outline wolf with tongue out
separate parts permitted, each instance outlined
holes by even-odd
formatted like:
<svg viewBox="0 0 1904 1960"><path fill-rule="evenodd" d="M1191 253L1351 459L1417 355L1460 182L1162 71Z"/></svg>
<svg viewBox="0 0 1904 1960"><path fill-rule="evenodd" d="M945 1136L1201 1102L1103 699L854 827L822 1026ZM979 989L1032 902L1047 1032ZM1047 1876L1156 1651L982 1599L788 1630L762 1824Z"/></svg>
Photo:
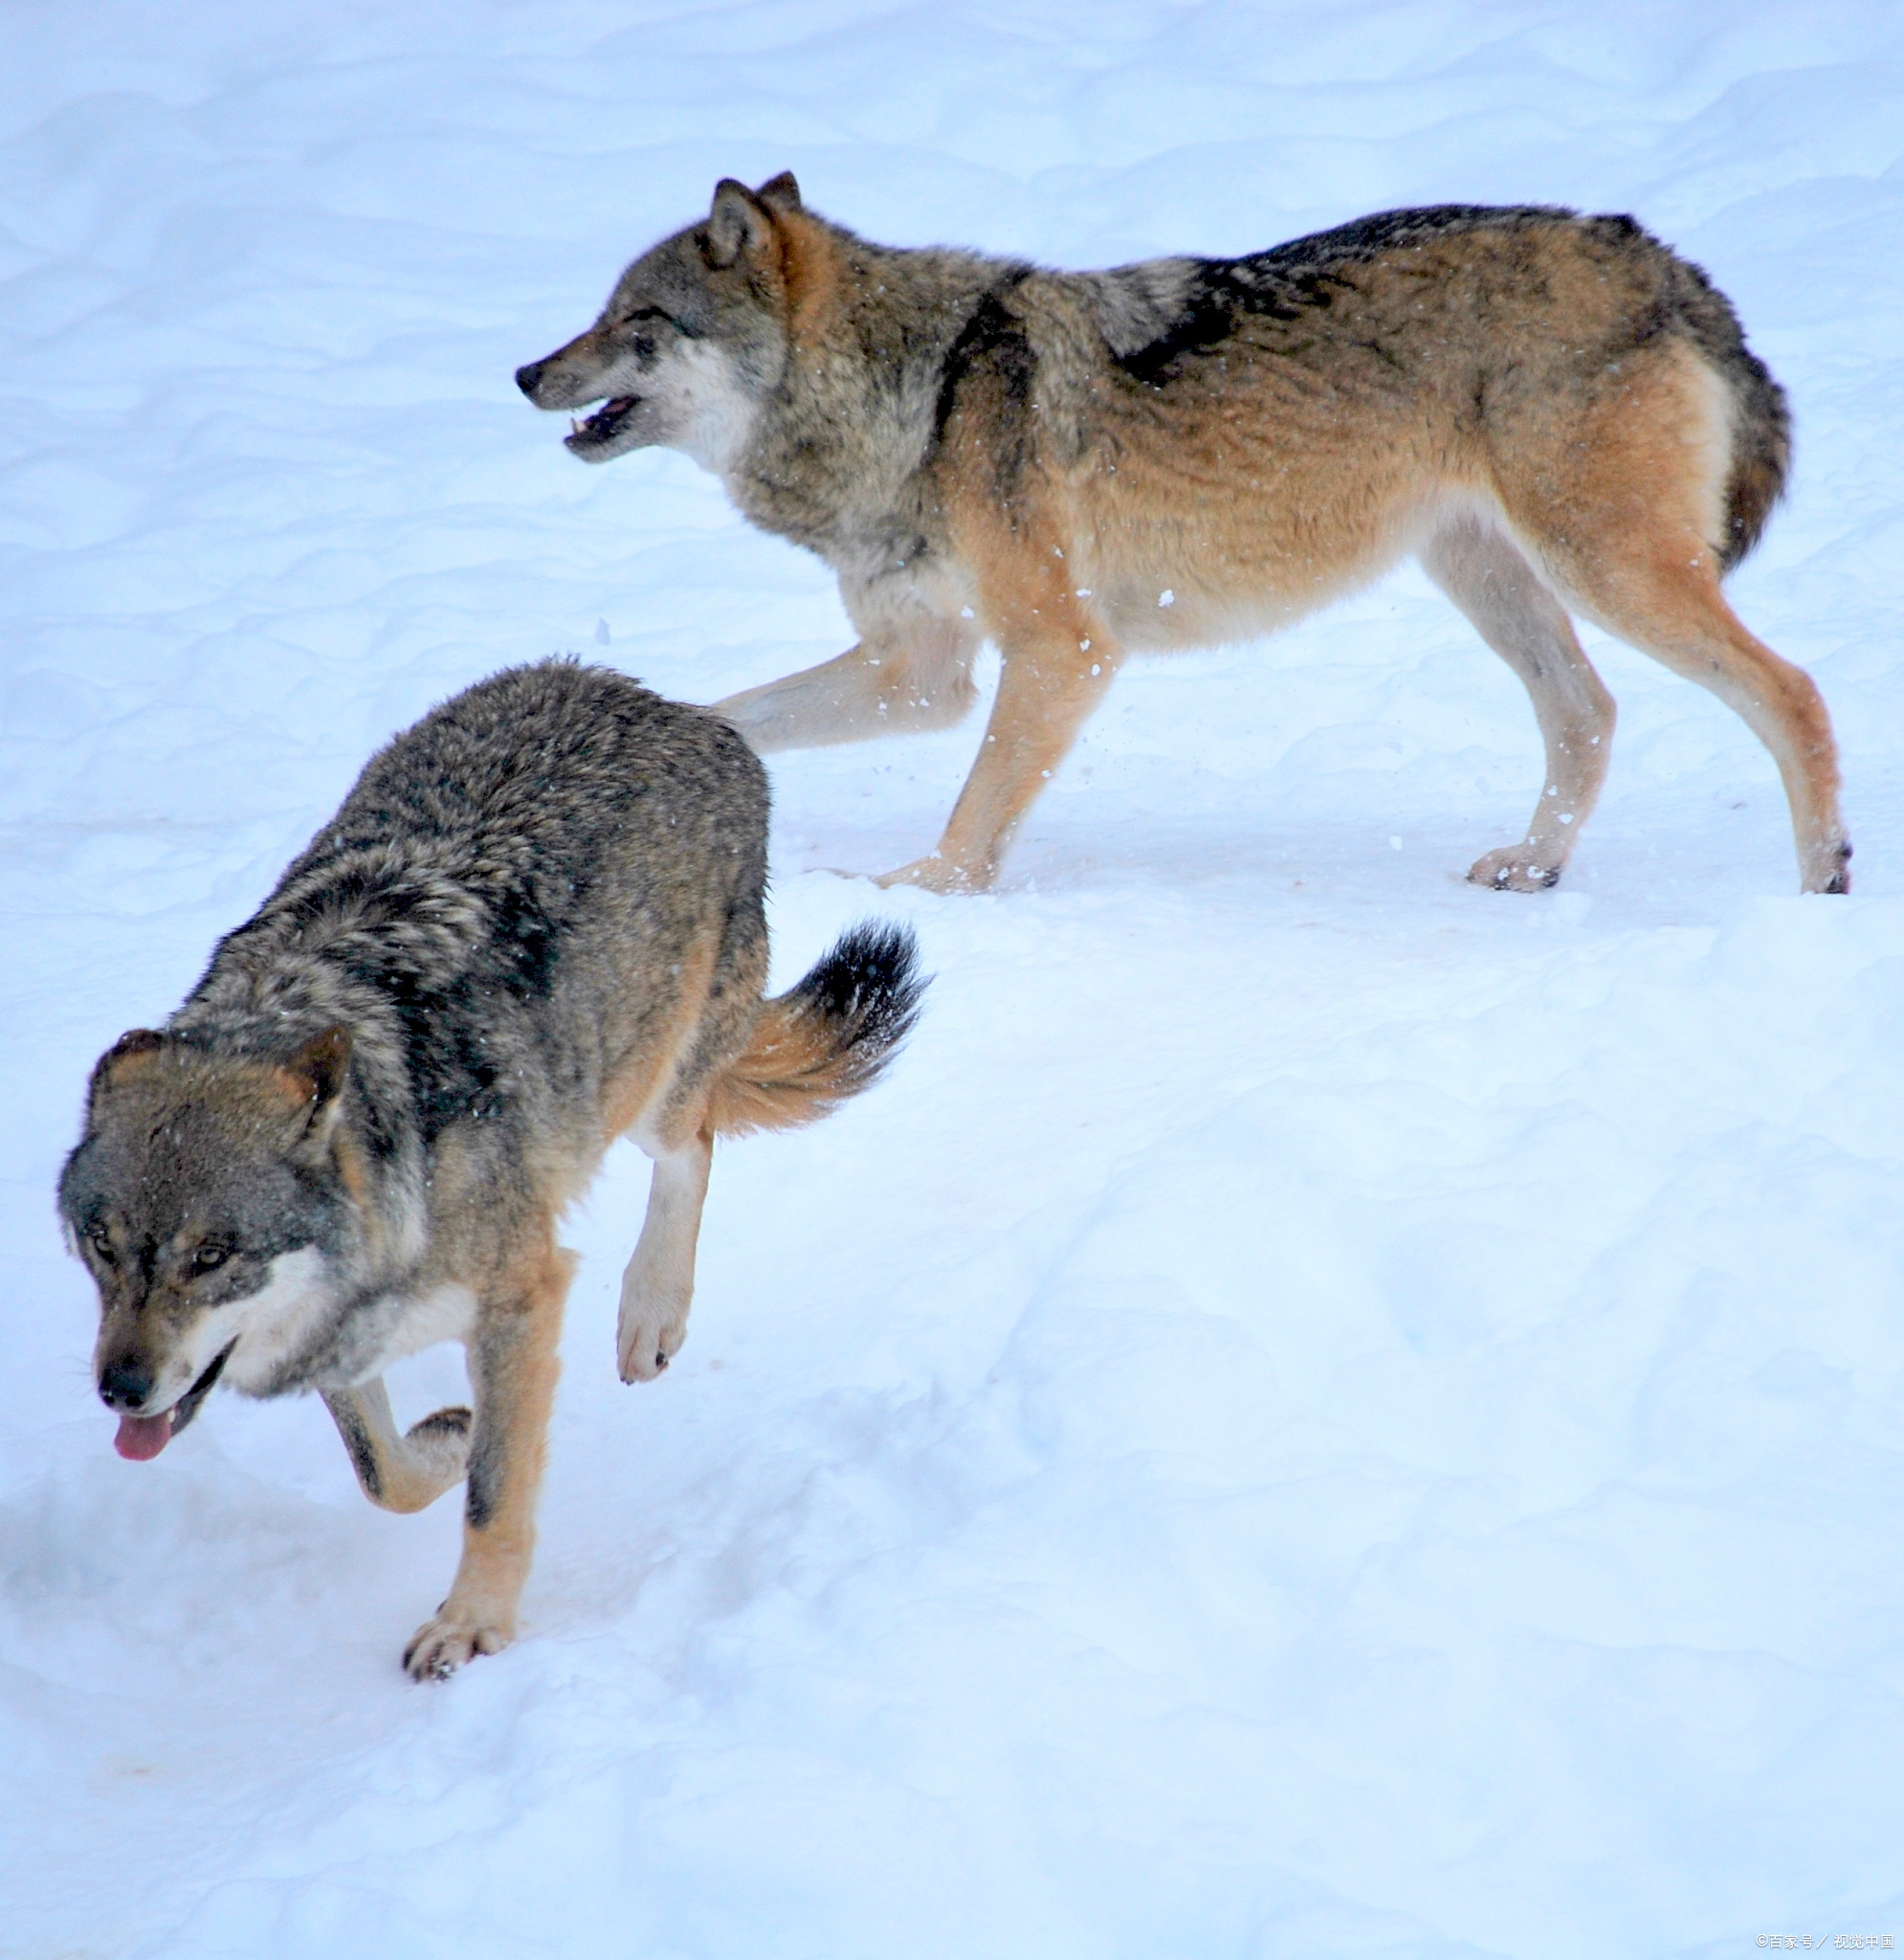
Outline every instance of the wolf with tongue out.
<svg viewBox="0 0 1904 1960"><path fill-rule="evenodd" d="M252 920L222 940L203 978L163 1033L135 1029L100 1059L58 1195L67 1230L100 1293L98 1392L118 1415L121 1456L156 1459L219 1382L252 1396L321 1392L372 1502L410 1512L466 1481L464 1554L449 1597L405 1652L413 1677L435 1678L509 1643L529 1563L561 1317L574 1258L556 1242L557 1222L618 1135L628 1134L655 1163L646 1222L622 1281L616 1354L624 1381L653 1380L684 1341L714 1137L809 1123L871 1084L910 1029L920 992L910 934L877 924L853 929L787 994L764 999L767 793L764 769L730 725L710 712L663 701L620 674L556 661L501 674L444 704L385 749ZM381 1378L388 1363L447 1339L466 1346L474 1407L443 1409L400 1433Z"/></svg>

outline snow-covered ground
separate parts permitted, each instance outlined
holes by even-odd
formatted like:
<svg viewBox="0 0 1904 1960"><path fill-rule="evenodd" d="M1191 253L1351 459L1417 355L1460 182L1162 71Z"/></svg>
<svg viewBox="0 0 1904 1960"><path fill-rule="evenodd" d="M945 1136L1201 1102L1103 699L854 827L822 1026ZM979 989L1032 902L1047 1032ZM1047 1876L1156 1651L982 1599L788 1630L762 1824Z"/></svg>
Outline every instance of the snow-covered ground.
<svg viewBox="0 0 1904 1960"><path fill-rule="evenodd" d="M1761 1935L1904 1937L1904 21L1893 0L1362 0L949 3L373 0L11 1L0 29L0 541L6 1286L0 1374L0 1951L19 1955L888 1960L1742 1956ZM396 1655L454 1568L457 1505L401 1520L363 1503L321 1408L222 1398L156 1465L121 1462L89 1382L90 1287L57 1242L49 1192L92 1057L123 1027L162 1016L388 732L496 665L569 648L700 701L838 651L848 629L822 567L745 528L690 462L656 452L586 471L509 376L584 325L626 257L701 209L715 177L792 167L814 206L887 241L957 240L1083 266L1181 249L1229 253L1406 202L1549 200L1634 212L1714 272L1794 399L1800 448L1790 501L1733 587L1740 612L1824 685L1845 749L1857 895L1802 901L1771 762L1736 719L1634 654L1592 641L1624 711L1611 786L1563 890L1529 901L1462 885L1472 857L1518 835L1539 778L1533 719L1516 682L1412 569L1278 640L1131 670L1032 818L995 897L944 901L834 878L916 856L948 809L977 731L776 760L777 972L792 976L854 915L912 919L938 977L915 1045L880 1090L813 1133L722 1148L689 1347L658 1386L617 1386L610 1329L646 1165L622 1147L570 1230L582 1254L523 1639L436 1691L408 1685ZM444 1353L397 1381L411 1414L456 1384Z"/></svg>

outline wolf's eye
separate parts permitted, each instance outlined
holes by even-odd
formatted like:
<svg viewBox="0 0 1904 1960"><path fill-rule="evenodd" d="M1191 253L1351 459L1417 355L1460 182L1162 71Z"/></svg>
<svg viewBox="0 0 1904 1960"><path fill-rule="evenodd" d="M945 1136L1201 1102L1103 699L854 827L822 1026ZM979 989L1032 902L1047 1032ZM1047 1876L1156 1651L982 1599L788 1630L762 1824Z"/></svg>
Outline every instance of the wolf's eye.
<svg viewBox="0 0 1904 1960"><path fill-rule="evenodd" d="M197 1272L208 1272L215 1269L225 1263L231 1256L231 1247L215 1243L202 1244L193 1252L191 1263Z"/></svg>
<svg viewBox="0 0 1904 1960"><path fill-rule="evenodd" d="M99 1260L109 1265L115 1263L115 1253L109 1234L103 1225L96 1225L90 1229L87 1235L88 1242Z"/></svg>

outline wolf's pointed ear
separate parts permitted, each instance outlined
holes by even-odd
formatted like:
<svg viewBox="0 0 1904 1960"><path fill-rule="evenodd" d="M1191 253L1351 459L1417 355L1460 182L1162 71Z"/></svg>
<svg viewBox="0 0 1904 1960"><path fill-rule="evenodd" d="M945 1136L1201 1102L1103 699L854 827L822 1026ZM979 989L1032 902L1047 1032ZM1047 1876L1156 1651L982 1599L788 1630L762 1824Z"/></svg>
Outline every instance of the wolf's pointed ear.
<svg viewBox="0 0 1904 1960"><path fill-rule="evenodd" d="M773 221L771 212L753 192L735 179L722 179L716 187L707 231L707 249L710 262L718 269L733 265L739 258L758 256L772 236Z"/></svg>
<svg viewBox="0 0 1904 1960"><path fill-rule="evenodd" d="M104 1091L128 1071L149 1064L149 1060L164 1045L164 1036L150 1029L140 1028L127 1031L98 1061L90 1079L88 1090L89 1113ZM140 1058L148 1058L143 1065Z"/></svg>
<svg viewBox="0 0 1904 1960"><path fill-rule="evenodd" d="M326 1143L342 1109L342 1094L347 1076L352 1041L349 1031L339 1024L311 1038L280 1071L304 1116L303 1137L316 1144Z"/></svg>
<svg viewBox="0 0 1904 1960"><path fill-rule="evenodd" d="M804 209L799 186L793 173L789 170L780 173L761 186L755 194L758 200L773 212L783 214Z"/></svg>

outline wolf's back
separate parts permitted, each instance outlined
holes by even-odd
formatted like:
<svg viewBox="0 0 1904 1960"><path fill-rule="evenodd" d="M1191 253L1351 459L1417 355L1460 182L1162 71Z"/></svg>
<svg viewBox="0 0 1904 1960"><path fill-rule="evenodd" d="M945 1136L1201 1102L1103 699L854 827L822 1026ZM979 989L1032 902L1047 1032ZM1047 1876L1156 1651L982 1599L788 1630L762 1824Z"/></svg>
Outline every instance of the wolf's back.
<svg viewBox="0 0 1904 1960"><path fill-rule="evenodd" d="M720 1135L797 1127L818 1120L875 1082L912 1029L927 981L918 972L917 943L909 929L887 924L863 923L851 928L794 989L763 1004L746 1047L715 1085L711 1104L712 1126Z"/></svg>
<svg viewBox="0 0 1904 1960"><path fill-rule="evenodd" d="M450 1125L476 1116L490 1125L506 1105L533 1124L552 1124L554 1101L593 1096L604 1057L641 1039L643 1004L663 996L710 924L722 924L717 974L743 1025L766 970L764 892L769 795L764 768L730 724L707 711L666 701L614 671L558 659L502 671L444 702L373 756L341 808L290 867L255 917L227 937L168 1031L281 1060L329 1026L347 1025L353 1036L353 1081L381 1112L387 1132L431 1143Z"/></svg>

